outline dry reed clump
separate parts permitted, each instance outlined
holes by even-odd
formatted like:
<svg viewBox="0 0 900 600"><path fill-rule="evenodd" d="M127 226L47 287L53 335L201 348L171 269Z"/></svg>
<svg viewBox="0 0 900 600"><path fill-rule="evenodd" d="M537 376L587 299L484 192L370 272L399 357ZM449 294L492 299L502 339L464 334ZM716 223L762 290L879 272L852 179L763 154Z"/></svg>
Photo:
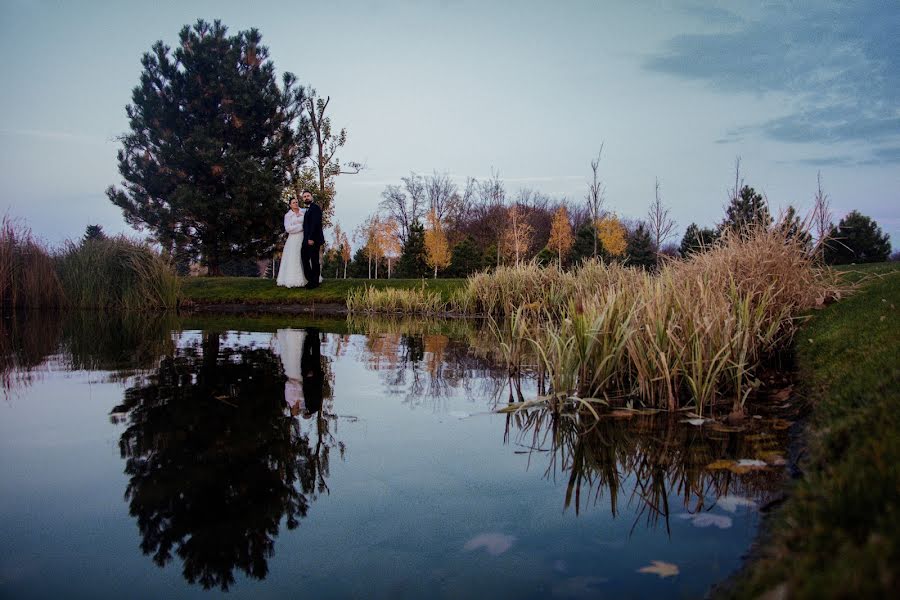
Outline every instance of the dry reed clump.
<svg viewBox="0 0 900 600"><path fill-rule="evenodd" d="M79 244L69 243L58 258L58 268L69 305L85 308L110 308L130 310L168 309L177 307L180 291L180 282L169 262L144 243L131 240L123 235L107 239L87 241Z"/></svg>
<svg viewBox="0 0 900 600"><path fill-rule="evenodd" d="M0 222L0 309L23 307L36 308L41 307L56 308L64 304L64 294L50 254L42 244L35 239L28 228L5 214Z"/></svg>
<svg viewBox="0 0 900 600"><path fill-rule="evenodd" d="M510 270L491 282L491 275L482 275L469 286L481 294L483 311L521 315L512 298L522 298L545 308L531 316L527 325L494 328L500 348L516 349L521 356L521 341L526 338L552 386L551 404L574 397L583 404L593 398L634 397L648 405L674 410L693 402L697 413L727 397L734 412L740 412L749 393L758 385L755 375L763 358L791 341L801 312L840 292L830 271L817 268L804 245L777 228L744 235L727 235L719 245L686 261L670 261L654 276L635 269L589 263L573 274L574 281L564 293L549 290L543 302L531 287L533 281L566 281L558 272L542 275L530 267L518 270L520 276L531 281L515 283L515 274Z"/></svg>
<svg viewBox="0 0 900 600"><path fill-rule="evenodd" d="M346 301L347 308L350 313L393 313L433 315L441 314L446 311L446 304L441 298L439 293L426 291L424 287L420 288L407 289L387 288L379 289L372 286L349 290Z"/></svg>

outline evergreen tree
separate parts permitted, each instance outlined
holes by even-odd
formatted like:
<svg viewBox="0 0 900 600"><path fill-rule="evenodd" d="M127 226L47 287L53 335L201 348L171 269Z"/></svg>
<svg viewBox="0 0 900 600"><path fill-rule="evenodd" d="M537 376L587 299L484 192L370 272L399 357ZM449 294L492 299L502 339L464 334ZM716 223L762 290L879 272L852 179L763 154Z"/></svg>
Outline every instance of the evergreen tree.
<svg viewBox="0 0 900 600"><path fill-rule="evenodd" d="M200 19L194 26L181 29L178 48L173 51L160 41L143 57L140 81L126 110L131 130L122 137L118 160L124 188L109 187L106 194L122 211L127 222L138 229L147 228L167 252L181 247L201 256L212 275L221 273L221 263L230 256L256 257L269 254L280 237L282 217L286 208L280 198L283 190L309 152L311 142L308 121L303 112L306 95L292 74L284 73L280 87L267 48L261 45L261 35L255 28L229 36L220 21L210 24Z"/></svg>
<svg viewBox="0 0 900 600"><path fill-rule="evenodd" d="M357 249L352 260L348 266L348 277L353 278L367 278L368 276L369 260L364 247L362 247Z"/></svg>
<svg viewBox="0 0 900 600"><path fill-rule="evenodd" d="M481 270L484 266L484 258L475 241L471 236L467 236L453 248L452 255L451 264L447 271L447 276L452 277L466 277L471 274Z"/></svg>
<svg viewBox="0 0 900 600"><path fill-rule="evenodd" d="M748 227L759 226L768 227L772 222L766 201L761 194L757 193L752 187L744 185L737 196L732 199L726 210L725 220L719 225L719 232L730 230L737 232L744 232Z"/></svg>
<svg viewBox="0 0 900 600"><path fill-rule="evenodd" d="M408 278L421 278L429 275L430 270L426 261L425 234L424 228L417 220L409 227L409 234L403 246L402 253L397 265L397 273L399 277Z"/></svg>
<svg viewBox="0 0 900 600"><path fill-rule="evenodd" d="M779 226L789 239L796 239L804 246L808 248L811 247L811 243L812 237L807 228L801 220L794 207L790 204L787 209L780 219Z"/></svg>
<svg viewBox="0 0 900 600"><path fill-rule="evenodd" d="M828 235L828 241L825 250L825 261L829 264L868 263L886 261L890 255L891 247L888 235L883 233L877 222L854 210L842 219L837 227L833 227Z"/></svg>
<svg viewBox="0 0 900 600"><path fill-rule="evenodd" d="M696 252L704 251L714 244L718 237L717 232L710 228L699 228L695 223L691 223L688 227L679 247L679 253L681 257L686 258Z"/></svg>
<svg viewBox="0 0 900 600"><path fill-rule="evenodd" d="M94 224L87 226L84 234L82 239L82 243L95 240L106 240L107 236L100 225Z"/></svg>
<svg viewBox="0 0 900 600"><path fill-rule="evenodd" d="M577 265L585 260L594 256L596 228L589 223L587 223L578 230L570 253L572 264ZM602 251L602 248L597 249Z"/></svg>
<svg viewBox="0 0 900 600"><path fill-rule="evenodd" d="M655 244L645 224L641 222L636 229L628 234L626 252L628 265L641 267L646 270L653 270L656 266L656 259Z"/></svg>

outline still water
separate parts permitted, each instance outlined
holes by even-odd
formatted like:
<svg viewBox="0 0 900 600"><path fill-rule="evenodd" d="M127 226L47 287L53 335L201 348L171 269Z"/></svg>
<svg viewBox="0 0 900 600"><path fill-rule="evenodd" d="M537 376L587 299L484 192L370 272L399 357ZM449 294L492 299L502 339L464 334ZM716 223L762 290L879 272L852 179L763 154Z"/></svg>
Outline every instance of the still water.
<svg viewBox="0 0 900 600"><path fill-rule="evenodd" d="M6 315L2 328L0 428L0 597L162 598L167 597L464 598L699 597L738 567L758 528L761 507L779 493L786 436L778 420L761 414L740 432L694 426L677 417L557 418L537 409L511 415L494 413L510 400L507 373L487 359L489 334L466 322L376 321L143 317L131 320L88 314ZM527 398L537 395L537 383L526 376L522 389Z"/></svg>

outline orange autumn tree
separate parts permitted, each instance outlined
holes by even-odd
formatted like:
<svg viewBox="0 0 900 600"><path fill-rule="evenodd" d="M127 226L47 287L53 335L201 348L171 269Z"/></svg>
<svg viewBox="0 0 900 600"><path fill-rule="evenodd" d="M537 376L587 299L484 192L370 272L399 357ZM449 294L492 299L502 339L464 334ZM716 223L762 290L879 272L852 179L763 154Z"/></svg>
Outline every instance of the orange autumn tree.
<svg viewBox="0 0 900 600"><path fill-rule="evenodd" d="M448 241L439 218L438 218L434 209L428 214L428 228L425 233L426 264L430 267L434 269L434 277L436 278L439 269L444 269L450 265L452 256L450 250Z"/></svg>
<svg viewBox="0 0 900 600"><path fill-rule="evenodd" d="M552 250L556 250L558 254L560 268L562 267L563 257L568 255L574 243L574 238L572 233L572 229L566 207L562 206L555 212L552 222L550 236L547 246Z"/></svg>
<svg viewBox="0 0 900 600"><path fill-rule="evenodd" d="M627 247L626 234L626 230L617 217L613 214L609 214L598 220L596 224L599 239L603 247L609 255L616 257L624 255Z"/></svg>

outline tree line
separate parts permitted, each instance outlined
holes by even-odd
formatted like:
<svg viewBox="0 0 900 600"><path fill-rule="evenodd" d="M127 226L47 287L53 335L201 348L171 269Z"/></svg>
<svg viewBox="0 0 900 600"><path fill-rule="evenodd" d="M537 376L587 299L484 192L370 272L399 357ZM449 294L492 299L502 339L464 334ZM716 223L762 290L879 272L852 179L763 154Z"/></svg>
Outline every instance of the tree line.
<svg viewBox="0 0 900 600"><path fill-rule="evenodd" d="M825 264L886 261L891 251L888 238L874 221L854 210L834 226L829 201L819 181L810 213L803 218L791 205L775 220L764 195L742 181L739 157L735 164L735 185L729 189L723 219L712 228L690 223L679 241L670 209L663 201L658 178L644 219L622 219L609 209L599 171L600 153L591 163L591 176L582 201L555 198L527 187L510 194L498 172L483 180L468 178L460 186L448 174L435 171L430 175L411 174L383 190L379 207L354 233L352 241L338 228L331 248L326 252L325 273L339 277L463 277L483 269L532 261L568 269L591 257L653 270L663 256L686 257L711 247L728 229L739 233L755 226L783 227L788 235L801 239Z"/></svg>

